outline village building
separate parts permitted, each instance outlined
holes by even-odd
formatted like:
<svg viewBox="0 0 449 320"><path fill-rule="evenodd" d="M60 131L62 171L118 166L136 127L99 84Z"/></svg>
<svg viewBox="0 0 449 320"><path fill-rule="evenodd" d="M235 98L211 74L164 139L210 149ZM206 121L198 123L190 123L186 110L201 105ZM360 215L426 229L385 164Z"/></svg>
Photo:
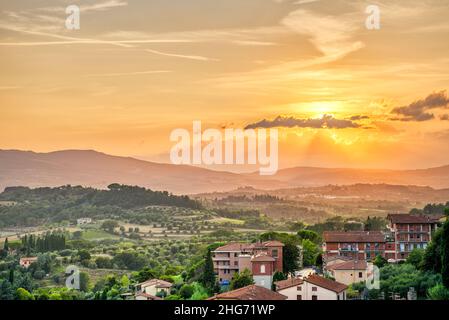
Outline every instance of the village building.
<svg viewBox="0 0 449 320"><path fill-rule="evenodd" d="M213 260L215 273L217 274L220 284L229 284L233 276L237 272L241 272L247 269L251 271L253 275L256 284L269 289L271 288L273 274L277 271L283 271L283 266L282 262L283 256L283 244L278 241L268 241L256 243L230 243L220 247L213 251Z"/></svg>
<svg viewBox="0 0 449 320"><path fill-rule="evenodd" d="M22 257L24 258L20 258L19 263L21 267L27 268L33 263L37 262L38 258L39 257Z"/></svg>
<svg viewBox="0 0 449 320"><path fill-rule="evenodd" d="M299 278L291 278L286 280L275 282L276 292L281 294L287 296L287 300L346 300L346 292L348 287L344 284L315 274L303 279Z"/></svg>
<svg viewBox="0 0 449 320"><path fill-rule="evenodd" d="M158 300L162 300L162 298L146 293L142 292L135 294L135 300L142 300L147 301Z"/></svg>
<svg viewBox="0 0 449 320"><path fill-rule="evenodd" d="M387 218L389 222L388 228L391 233L389 238L394 249L392 253L385 256L388 260L399 261L407 259L408 255L415 249L425 249L432 238L432 235L436 230L440 224L441 216L433 216L402 214L390 214Z"/></svg>
<svg viewBox="0 0 449 320"><path fill-rule="evenodd" d="M324 239L323 249L326 259L333 256L342 256L350 258L354 260L373 260L378 255L385 256L386 244L385 237L383 233L379 231L325 231L323 234L323 241Z"/></svg>
<svg viewBox="0 0 449 320"><path fill-rule="evenodd" d="M253 301L262 300L286 300L287 298L286 296L263 287L255 285L249 285L249 286L219 294L215 295L207 300L255 300Z"/></svg>
<svg viewBox="0 0 449 320"><path fill-rule="evenodd" d="M136 285L136 300L139 295L140 295L141 300L145 297L162 295L161 294L161 292L164 296L168 296L170 294L170 290L173 285L169 282L163 280L155 279L151 279ZM150 300L148 299L143 299L146 300Z"/></svg>
<svg viewBox="0 0 449 320"><path fill-rule="evenodd" d="M349 261L343 262L326 266L327 273L331 276L338 282L348 285L356 283L365 282L368 277L369 265L366 261L358 260L351 260Z"/></svg>
<svg viewBox="0 0 449 320"><path fill-rule="evenodd" d="M83 225L90 224L92 223L92 219L90 218L81 218L77 219L77 225Z"/></svg>

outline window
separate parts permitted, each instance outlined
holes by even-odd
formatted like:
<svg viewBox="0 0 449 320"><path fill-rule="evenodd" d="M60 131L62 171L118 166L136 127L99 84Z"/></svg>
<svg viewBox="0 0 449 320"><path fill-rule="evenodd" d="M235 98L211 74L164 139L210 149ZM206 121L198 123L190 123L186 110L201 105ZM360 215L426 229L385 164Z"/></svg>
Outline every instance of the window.
<svg viewBox="0 0 449 320"><path fill-rule="evenodd" d="M297 291L302 291L302 286L297 286Z"/></svg>
<svg viewBox="0 0 449 320"><path fill-rule="evenodd" d="M266 268L264 264L262 264L260 268L260 272L262 273L266 273Z"/></svg>
<svg viewBox="0 0 449 320"><path fill-rule="evenodd" d="M312 291L316 292L317 291L317 287L312 287Z"/></svg>
<svg viewBox="0 0 449 320"><path fill-rule="evenodd" d="M297 300L302 300L302 295L297 295Z"/></svg>
<svg viewBox="0 0 449 320"><path fill-rule="evenodd" d="M234 253L234 257L238 257L238 253Z"/></svg>
<svg viewBox="0 0 449 320"><path fill-rule="evenodd" d="M234 261L234 265L237 266L238 266L238 261Z"/></svg>
<svg viewBox="0 0 449 320"><path fill-rule="evenodd" d="M318 296L316 295L312 295L312 300L318 300Z"/></svg>
<svg viewBox="0 0 449 320"><path fill-rule="evenodd" d="M279 250L276 249L272 250L272 256L273 258L277 258L278 256L278 251Z"/></svg>
<svg viewBox="0 0 449 320"><path fill-rule="evenodd" d="M363 278L363 273L361 272L359 272L359 278Z"/></svg>

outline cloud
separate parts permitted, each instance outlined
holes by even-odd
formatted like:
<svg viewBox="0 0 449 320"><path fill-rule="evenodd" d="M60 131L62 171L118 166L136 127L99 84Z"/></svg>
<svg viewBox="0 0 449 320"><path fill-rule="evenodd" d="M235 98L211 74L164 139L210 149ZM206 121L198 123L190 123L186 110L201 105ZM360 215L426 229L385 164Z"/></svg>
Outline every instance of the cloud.
<svg viewBox="0 0 449 320"><path fill-rule="evenodd" d="M146 49L145 51L154 54L164 56L179 58L194 60L201 61L219 61L218 59L206 57L205 56L189 55L185 55L169 53L159 51L150 49Z"/></svg>
<svg viewBox="0 0 449 320"><path fill-rule="evenodd" d="M349 120L354 121L364 120L369 119L369 116L363 115L353 115L355 116L351 116L349 119Z"/></svg>
<svg viewBox="0 0 449 320"><path fill-rule="evenodd" d="M292 117L287 117L279 116L273 120L263 120L246 126L245 129L267 128L280 127L295 128L293 127L308 128L314 128L318 129L323 128L334 129L355 128L359 128L360 125L350 120L334 118L332 115L324 115L320 118L306 118L304 119Z"/></svg>
<svg viewBox="0 0 449 320"><path fill-rule="evenodd" d="M400 116L392 119L392 120L403 121L424 121L431 120L435 118L434 114L428 111L436 109L447 108L449 103L449 99L445 90L440 92L436 92L429 95L424 99L418 100L408 105L394 108L391 112Z"/></svg>

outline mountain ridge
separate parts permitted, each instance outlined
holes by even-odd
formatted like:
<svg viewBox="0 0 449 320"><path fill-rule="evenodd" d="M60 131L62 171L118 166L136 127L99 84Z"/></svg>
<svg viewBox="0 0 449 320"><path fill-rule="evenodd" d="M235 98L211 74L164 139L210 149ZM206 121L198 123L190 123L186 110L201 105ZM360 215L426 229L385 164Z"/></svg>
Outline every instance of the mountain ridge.
<svg viewBox="0 0 449 320"><path fill-rule="evenodd" d="M247 186L266 190L301 187L333 185L348 185L360 183L380 183L402 185L428 186L436 189L449 188L449 164L433 168L400 170L390 169L325 168L300 166L291 168L280 169L276 175L270 176L261 176L257 173L249 173L241 174L223 171L219 171L187 165L177 165L147 161L129 157L111 155L93 150L80 150L72 149L55 151L44 153L11 149L7 150L0 149L0 191L9 186L17 186L21 185L30 187L49 186L56 186L68 184L104 188L111 183L118 183L142 186L156 190L167 190L176 194L189 194L224 191L228 191Z"/></svg>

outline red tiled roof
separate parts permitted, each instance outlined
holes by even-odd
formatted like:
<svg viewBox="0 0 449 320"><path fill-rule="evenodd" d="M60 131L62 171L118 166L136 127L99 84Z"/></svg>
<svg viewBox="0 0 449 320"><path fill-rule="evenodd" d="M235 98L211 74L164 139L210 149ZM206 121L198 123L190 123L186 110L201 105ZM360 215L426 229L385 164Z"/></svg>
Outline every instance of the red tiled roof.
<svg viewBox="0 0 449 320"><path fill-rule="evenodd" d="M268 247L282 247L285 245L282 242L274 240L275 241L267 241L262 243L263 246Z"/></svg>
<svg viewBox="0 0 449 320"><path fill-rule="evenodd" d="M325 231L323 234L323 238L325 242L385 242L385 238L382 232L378 231L350 231L346 232L342 231Z"/></svg>
<svg viewBox="0 0 449 320"><path fill-rule="evenodd" d="M276 288L277 291L285 289L303 284L303 280L299 278L292 278L284 280L275 282Z"/></svg>
<svg viewBox="0 0 449 320"><path fill-rule="evenodd" d="M140 293L136 294L136 296L137 297L141 296L146 298L150 300L163 300L160 297L154 296L150 294L144 293Z"/></svg>
<svg viewBox="0 0 449 320"><path fill-rule="evenodd" d="M269 256L266 254L260 254L256 256L255 256L250 260L253 261L261 261L261 262L263 261L272 262L276 261L273 257Z"/></svg>
<svg viewBox="0 0 449 320"><path fill-rule="evenodd" d="M332 270L366 270L368 266L366 261L362 260L356 261L355 260L351 260L351 261L344 262L329 266L327 269Z"/></svg>
<svg viewBox="0 0 449 320"><path fill-rule="evenodd" d="M283 295L260 286L255 285L251 285L242 288L220 294L213 296L207 300L285 300L288 298Z"/></svg>
<svg viewBox="0 0 449 320"><path fill-rule="evenodd" d="M152 279L138 284L136 285L145 286L155 286L158 288L170 288L174 285L173 284L167 281L162 280L158 279Z"/></svg>
<svg viewBox="0 0 449 320"><path fill-rule="evenodd" d="M305 279L304 280L304 281L329 290L334 292L339 293L347 289L349 287L345 285L336 281L331 280L317 275L311 275Z"/></svg>
<svg viewBox="0 0 449 320"><path fill-rule="evenodd" d="M242 251L247 250L253 248L253 244L241 243L229 243L225 245L217 248L213 251Z"/></svg>
<svg viewBox="0 0 449 320"><path fill-rule="evenodd" d="M439 221L443 216L441 215L430 216L422 215L400 214L389 214L387 217L388 221L389 220L393 223L435 223Z"/></svg>

